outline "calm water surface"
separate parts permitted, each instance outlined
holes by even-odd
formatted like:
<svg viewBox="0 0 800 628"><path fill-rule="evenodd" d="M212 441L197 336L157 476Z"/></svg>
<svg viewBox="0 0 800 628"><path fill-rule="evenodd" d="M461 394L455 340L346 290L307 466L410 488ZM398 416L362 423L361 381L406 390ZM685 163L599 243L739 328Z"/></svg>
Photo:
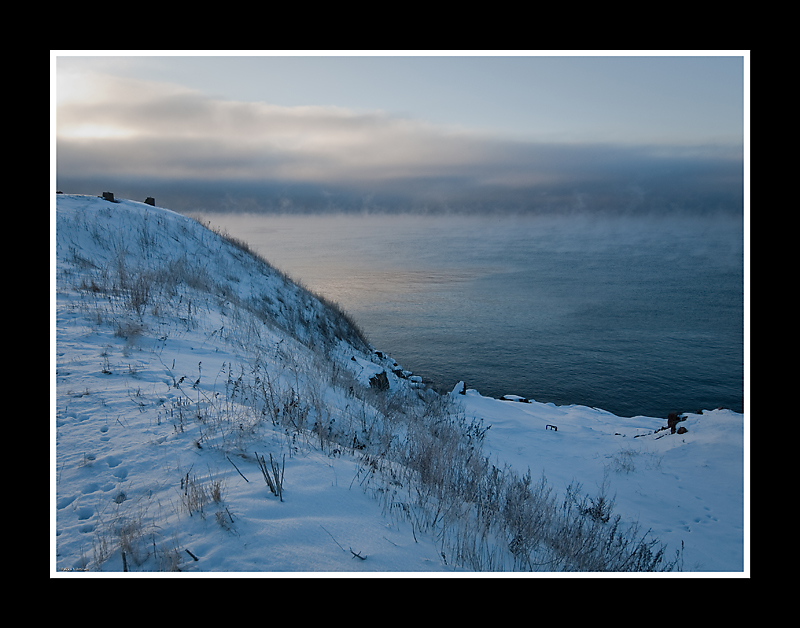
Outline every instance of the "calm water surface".
<svg viewBox="0 0 800 628"><path fill-rule="evenodd" d="M460 379L486 396L515 394L558 405L579 404L597 407L625 416L665 416L671 411L690 411L721 406L744 411L744 315L743 230L741 218L656 218L448 217L357 215L321 216L202 215L202 219L247 242L274 265L312 289L336 301L358 321L374 346L441 389L451 389Z"/></svg>

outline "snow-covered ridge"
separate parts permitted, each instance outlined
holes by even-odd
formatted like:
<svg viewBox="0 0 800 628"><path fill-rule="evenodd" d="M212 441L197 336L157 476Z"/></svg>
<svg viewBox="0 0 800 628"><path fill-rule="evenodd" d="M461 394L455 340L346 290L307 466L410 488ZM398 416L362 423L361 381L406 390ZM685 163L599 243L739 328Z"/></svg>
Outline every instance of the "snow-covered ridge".
<svg viewBox="0 0 800 628"><path fill-rule="evenodd" d="M58 258L79 263L84 255L91 264L108 269L132 264L129 280L163 285L164 289L174 289L176 283L186 282L190 287L217 295L221 307L245 308L261 315L303 342L319 342L329 345L344 335L353 344L364 350L364 344L342 315L316 298L251 253L231 245L232 241L175 212L132 201L109 202L95 197L62 196L58 205L59 220L65 225L57 231ZM186 303L188 317L193 315ZM145 297L137 293L131 297Z"/></svg>
<svg viewBox="0 0 800 628"><path fill-rule="evenodd" d="M369 346L358 329L335 304L325 303L234 242L175 212L132 201L110 202L94 196L58 195L56 211L56 367L53 552L56 572L119 571L343 572L348 571L433 572L580 568L555 553L553 540L536 543L525 525L509 537L511 514L490 516L501 491L508 499L513 481L497 480L499 471L545 477L558 495L580 483L592 497L574 504L587 510L603 489L622 516L667 545L666 562L684 541L683 569L739 572L744 568L743 416L722 409L684 416L687 433L672 435L661 418L624 419L592 408L494 400L458 386L452 395L439 396L386 355ZM279 465L284 489L281 501L264 479L278 477L269 456Z"/></svg>

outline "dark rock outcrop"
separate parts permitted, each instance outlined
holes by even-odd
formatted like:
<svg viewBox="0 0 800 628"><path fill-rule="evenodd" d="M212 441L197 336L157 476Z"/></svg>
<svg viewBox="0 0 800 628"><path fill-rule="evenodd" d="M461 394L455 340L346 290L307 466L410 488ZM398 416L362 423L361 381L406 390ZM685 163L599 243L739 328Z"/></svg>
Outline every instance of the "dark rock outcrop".
<svg viewBox="0 0 800 628"><path fill-rule="evenodd" d="M670 429L672 434L676 434L677 424L678 422L685 421L687 418L680 413L676 412L673 412L668 415L668 426Z"/></svg>
<svg viewBox="0 0 800 628"><path fill-rule="evenodd" d="M370 387L380 391L384 391L389 389L389 384L388 377L385 371L381 371L381 372L377 374L369 379Z"/></svg>

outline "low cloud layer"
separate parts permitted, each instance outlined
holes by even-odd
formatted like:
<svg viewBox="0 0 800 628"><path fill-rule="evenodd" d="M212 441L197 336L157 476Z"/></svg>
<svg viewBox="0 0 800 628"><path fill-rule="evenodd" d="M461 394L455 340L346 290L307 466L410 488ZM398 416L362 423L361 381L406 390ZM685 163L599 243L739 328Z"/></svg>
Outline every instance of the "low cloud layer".
<svg viewBox="0 0 800 628"><path fill-rule="evenodd" d="M494 138L468 131L435 127L413 119L393 117L381 112L359 112L331 107L281 107L269 104L217 100L181 87L96 76L82 79L81 100L70 98L67 89L57 108L57 184L60 189L82 184L144 186L172 192L176 203L217 202L219 209L286 211L330 209L510 209L514 210L604 208L657 210L683 208L740 210L743 197L743 159L741 146L698 145L691 146L535 143ZM176 189L184 190L182 200L178 202ZM98 190L63 190L92 193Z"/></svg>

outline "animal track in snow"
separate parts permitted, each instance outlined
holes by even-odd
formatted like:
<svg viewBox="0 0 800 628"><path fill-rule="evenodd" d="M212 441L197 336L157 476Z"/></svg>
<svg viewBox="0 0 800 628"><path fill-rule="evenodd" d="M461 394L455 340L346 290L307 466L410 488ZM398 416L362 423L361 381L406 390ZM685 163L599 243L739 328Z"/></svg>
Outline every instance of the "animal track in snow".
<svg viewBox="0 0 800 628"><path fill-rule="evenodd" d="M695 523L706 523L710 521L714 521L714 522L718 521L717 517L716 517L711 514L707 514L703 516L705 517L696 517L694 520Z"/></svg>

